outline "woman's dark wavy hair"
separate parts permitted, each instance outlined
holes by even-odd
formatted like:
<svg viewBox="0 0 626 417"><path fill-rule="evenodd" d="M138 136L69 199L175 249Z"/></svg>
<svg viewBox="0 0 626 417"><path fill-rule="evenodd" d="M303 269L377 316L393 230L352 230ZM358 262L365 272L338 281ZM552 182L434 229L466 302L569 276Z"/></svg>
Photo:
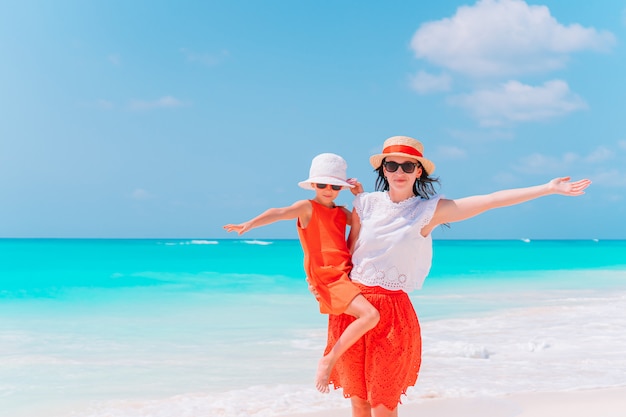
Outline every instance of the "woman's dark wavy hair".
<svg viewBox="0 0 626 417"><path fill-rule="evenodd" d="M424 199L428 199L437 194L435 188L435 184L440 185L439 177L431 177L427 174L426 170L422 168L422 174L415 182L413 186L413 192L415 196L419 196ZM373 170L378 173L378 177L376 181L375 187L377 191L389 191L389 184L384 175L384 170L383 165L385 160L384 158L379 168ZM418 166L417 168L422 166L418 162Z"/></svg>

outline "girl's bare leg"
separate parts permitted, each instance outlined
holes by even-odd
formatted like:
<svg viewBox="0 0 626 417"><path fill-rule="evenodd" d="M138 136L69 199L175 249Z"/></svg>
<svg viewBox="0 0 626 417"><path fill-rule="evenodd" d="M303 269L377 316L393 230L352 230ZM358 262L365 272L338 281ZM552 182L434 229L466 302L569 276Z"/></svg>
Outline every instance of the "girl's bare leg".
<svg viewBox="0 0 626 417"><path fill-rule="evenodd" d="M363 295L358 294L348 306L345 313L356 318L353 322L348 325L331 350L319 361L318 366L315 383L318 390L323 393L328 393L329 389L328 385L331 371L339 357L363 335L378 324L379 319L379 313L367 300Z"/></svg>

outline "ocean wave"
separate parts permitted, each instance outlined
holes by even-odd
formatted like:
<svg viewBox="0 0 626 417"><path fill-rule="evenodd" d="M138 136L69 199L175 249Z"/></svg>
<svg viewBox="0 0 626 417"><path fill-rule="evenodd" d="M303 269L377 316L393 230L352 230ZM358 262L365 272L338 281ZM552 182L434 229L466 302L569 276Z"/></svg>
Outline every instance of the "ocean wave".
<svg viewBox="0 0 626 417"><path fill-rule="evenodd" d="M164 245L169 246L190 245L215 245L219 244L219 241L215 240L214 240L193 239L193 240L184 241L170 242L165 242Z"/></svg>
<svg viewBox="0 0 626 417"><path fill-rule="evenodd" d="M305 411L312 412L329 410L350 406L339 392L334 392L329 395L322 395L313 388L283 384L272 386L255 386L240 390L233 390L217 394L189 393L162 399L117 401L99 405L94 407L85 413L73 414L74 417L197 417L203 416L224 417L246 416L251 417L276 417Z"/></svg>
<svg viewBox="0 0 626 417"><path fill-rule="evenodd" d="M253 240L245 240L244 243L254 245L270 245L274 242L269 241Z"/></svg>
<svg viewBox="0 0 626 417"><path fill-rule="evenodd" d="M218 241L210 240L191 240L191 241L186 244L201 245L212 245L220 243Z"/></svg>
<svg viewBox="0 0 626 417"><path fill-rule="evenodd" d="M459 358L482 359L489 359L492 354L485 346L480 346L469 343L456 342L452 343L441 342L439 343L434 343L434 346L425 350L425 355L436 357L444 357L451 358L455 357Z"/></svg>
<svg viewBox="0 0 626 417"><path fill-rule="evenodd" d="M325 321L305 328L298 319L296 328L260 328L256 336L252 329L270 317L255 310L254 323L246 316L238 334L236 326L223 322L224 332L217 328L203 339L188 336L162 347L147 335L117 341L119 348L102 347L103 338L79 336L68 354L66 344L46 348L54 355L80 361L76 364L52 361L50 357L38 358L41 342L35 337L27 344L19 333L4 334L5 350L9 359L28 354L29 363L19 364L14 373L0 377L0 387L20 381L19 389L24 389L26 381L37 388L37 383L30 379L23 381L13 376L35 371L61 377L61 383L72 387L73 400L68 399L66 407L80 407L75 399L89 394L79 382L90 381L95 371L103 370L97 386L104 398L97 404L91 403L68 414L55 413L49 408L46 412L29 414L53 417L213 417L275 417L349 407L350 402L343 398L339 390L323 396L315 390L310 381L325 341ZM544 305L534 299L529 306L485 313L480 316L448 318L421 322L424 349L418 385L409 389L401 401L407 404L429 398L466 397L509 394L532 391L552 392L597 387L624 386L626 361L623 355L626 299L622 292L609 300L604 296L574 303L553 301ZM186 331L215 327L203 317L193 328L193 320ZM224 310L215 323L228 316L228 310ZM142 386L140 395L129 387ZM144 345L152 349L145 359ZM159 333L166 329L159 320ZM129 371L114 378L121 369ZM40 392L47 392L48 387L41 385ZM125 397L115 397L125 391ZM176 319L168 326L176 326ZM30 344L30 352L23 353ZM142 348L133 347L138 342Z"/></svg>

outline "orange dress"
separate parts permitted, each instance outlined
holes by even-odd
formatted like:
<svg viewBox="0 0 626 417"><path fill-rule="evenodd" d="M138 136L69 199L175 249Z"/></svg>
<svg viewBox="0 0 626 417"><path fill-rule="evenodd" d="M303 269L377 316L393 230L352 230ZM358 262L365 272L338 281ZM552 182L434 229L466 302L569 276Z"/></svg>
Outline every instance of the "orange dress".
<svg viewBox="0 0 626 417"><path fill-rule="evenodd" d="M304 268L310 284L315 288L319 295L320 313L337 315L343 313L351 302L360 292L359 288L350 280L349 275L352 267L351 256L346 243L346 233L347 215L341 207L330 208L318 203L313 200L309 200L312 206L312 213L311 218L306 228L302 228L298 220L298 234L304 253Z"/></svg>

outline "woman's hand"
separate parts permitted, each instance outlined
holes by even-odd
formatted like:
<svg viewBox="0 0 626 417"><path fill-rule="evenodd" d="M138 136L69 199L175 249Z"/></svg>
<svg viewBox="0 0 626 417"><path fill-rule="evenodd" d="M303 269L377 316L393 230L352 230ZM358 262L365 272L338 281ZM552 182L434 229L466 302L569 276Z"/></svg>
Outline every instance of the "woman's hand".
<svg viewBox="0 0 626 417"><path fill-rule="evenodd" d="M587 179L584 179L573 182L570 181L571 177L562 177L553 179L549 183L549 188L556 194L564 195L569 196L578 196L584 194L584 190L591 184L591 181Z"/></svg>

